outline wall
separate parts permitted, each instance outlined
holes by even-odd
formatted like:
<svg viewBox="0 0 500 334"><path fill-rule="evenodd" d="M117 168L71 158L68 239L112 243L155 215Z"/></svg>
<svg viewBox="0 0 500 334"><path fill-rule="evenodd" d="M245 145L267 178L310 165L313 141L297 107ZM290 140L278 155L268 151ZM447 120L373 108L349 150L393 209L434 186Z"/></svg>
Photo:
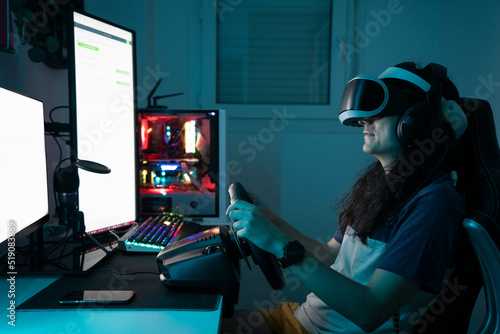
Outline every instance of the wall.
<svg viewBox="0 0 500 334"><path fill-rule="evenodd" d="M399 62L412 60L424 65L430 62L436 62L447 66L449 74L459 90L461 96L485 99L489 101L495 113L500 107L500 66L498 62L500 48L496 40L500 23L497 17L500 10L500 3L492 0L477 2L463 0L419 1L403 0L397 1L379 0L362 1L359 27L363 31L369 32L369 42L360 55L361 70L373 74L379 73L384 69ZM375 14L388 9L392 3L399 3L396 11L386 18ZM378 30L367 28L375 26L374 22L380 22ZM499 124L499 116L495 124Z"/></svg>

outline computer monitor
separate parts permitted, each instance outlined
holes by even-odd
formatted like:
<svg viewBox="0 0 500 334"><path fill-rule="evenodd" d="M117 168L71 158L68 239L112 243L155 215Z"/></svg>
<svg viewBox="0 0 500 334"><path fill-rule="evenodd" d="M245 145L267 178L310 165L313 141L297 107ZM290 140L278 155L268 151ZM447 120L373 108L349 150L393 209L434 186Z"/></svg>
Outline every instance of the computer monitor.
<svg viewBox="0 0 500 334"><path fill-rule="evenodd" d="M221 224L227 222L225 211L227 206L226 143L226 117L225 110L175 110L156 108L140 110L139 115L139 163L140 211L143 216L160 215L166 213L180 215L185 219L209 225Z"/></svg>
<svg viewBox="0 0 500 334"><path fill-rule="evenodd" d="M83 211L87 233L93 234L131 223L136 219L136 142L135 129L136 123L135 72L135 33L131 30L88 14L74 11L72 18L72 24L70 28L69 67L71 144L73 158L101 163L111 169L110 174L99 174L79 169L80 182L78 196L79 211Z"/></svg>
<svg viewBox="0 0 500 334"><path fill-rule="evenodd" d="M36 230L49 220L49 212L47 178L45 139L43 106L42 102L0 87L0 225L0 255L5 254L5 250L10 247L14 248L15 241L27 236Z"/></svg>

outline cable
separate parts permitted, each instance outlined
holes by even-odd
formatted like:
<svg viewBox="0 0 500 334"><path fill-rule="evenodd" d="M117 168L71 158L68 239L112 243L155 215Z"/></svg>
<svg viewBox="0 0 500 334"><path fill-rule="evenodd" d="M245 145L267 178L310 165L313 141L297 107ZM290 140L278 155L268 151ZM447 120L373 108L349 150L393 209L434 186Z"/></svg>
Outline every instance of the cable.
<svg viewBox="0 0 500 334"><path fill-rule="evenodd" d="M119 237L114 231L110 230L108 232L112 235L118 240L120 239L120 235Z"/></svg>
<svg viewBox="0 0 500 334"><path fill-rule="evenodd" d="M136 222L134 222L130 227L125 230L121 231L121 229L118 233L118 231L109 230L108 232L114 236L119 240L121 237L122 236L126 234L130 231L136 227L139 227L139 224Z"/></svg>
<svg viewBox="0 0 500 334"><path fill-rule="evenodd" d="M62 148L60 144L57 139L57 138L61 138L64 136L59 133L57 133L57 135L53 132L47 132L46 130L46 135L51 135L56 143L59 149L59 161L61 161L62 157ZM52 123L56 123L53 118L52 115L55 110L66 108L69 108L69 106L58 106L51 109L48 116L50 120ZM66 144L68 144L67 141Z"/></svg>
<svg viewBox="0 0 500 334"><path fill-rule="evenodd" d="M51 121L51 122L55 123L55 122L52 117L52 113L56 110L66 108L70 109L69 108L69 106L59 106L52 108L49 112L49 118Z"/></svg>
<svg viewBox="0 0 500 334"><path fill-rule="evenodd" d="M63 150L60 143L59 144L58 138L62 138L62 135L58 133L57 136L55 133L51 132L46 132L46 135L51 135L54 140L58 148L59 154L59 162L54 169L53 176L54 179L55 175L55 174L62 163L71 158L67 158L63 159ZM49 118L52 123L56 123L53 118L52 116L54 111L65 108L69 108L69 106L59 106L52 108L49 112ZM54 203L55 201L56 206L60 205L59 204L57 199L57 195L55 189L53 189ZM68 144L67 140L65 143Z"/></svg>
<svg viewBox="0 0 500 334"><path fill-rule="evenodd" d="M18 81L16 85L16 91L19 92L19 88L21 80L22 62L22 57L21 59L22 51L22 46L24 43L24 38L25 28L23 22L21 25L21 35L19 47L18 64ZM24 17L25 2L22 2L21 15L24 20ZM23 20L19 20L22 21L24 21Z"/></svg>

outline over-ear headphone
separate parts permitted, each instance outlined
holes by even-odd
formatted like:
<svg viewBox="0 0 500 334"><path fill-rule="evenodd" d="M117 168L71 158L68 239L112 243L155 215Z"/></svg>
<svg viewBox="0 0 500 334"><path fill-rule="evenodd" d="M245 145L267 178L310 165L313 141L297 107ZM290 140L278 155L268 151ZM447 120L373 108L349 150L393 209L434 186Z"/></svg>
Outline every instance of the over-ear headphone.
<svg viewBox="0 0 500 334"><path fill-rule="evenodd" d="M422 71L427 71L427 67L430 67L431 79L431 84L416 74L400 67L392 67L388 69L379 76L380 79L396 79L408 82L416 86L425 93L425 99L410 105L407 109L399 118L396 130L398 140L405 146L411 145L417 139L430 137L433 130L442 126L443 119L442 104L442 90L447 78L447 69L442 65L431 63Z"/></svg>

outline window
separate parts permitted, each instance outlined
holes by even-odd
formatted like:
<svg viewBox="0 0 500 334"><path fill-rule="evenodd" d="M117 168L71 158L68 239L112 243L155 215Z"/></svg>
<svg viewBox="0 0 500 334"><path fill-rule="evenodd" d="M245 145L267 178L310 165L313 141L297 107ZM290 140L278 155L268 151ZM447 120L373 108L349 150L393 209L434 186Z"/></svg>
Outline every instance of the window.
<svg viewBox="0 0 500 334"><path fill-rule="evenodd" d="M254 0L250 1L218 0L217 7L216 101L219 104L291 104L324 105L330 103L330 43L332 0Z"/></svg>

